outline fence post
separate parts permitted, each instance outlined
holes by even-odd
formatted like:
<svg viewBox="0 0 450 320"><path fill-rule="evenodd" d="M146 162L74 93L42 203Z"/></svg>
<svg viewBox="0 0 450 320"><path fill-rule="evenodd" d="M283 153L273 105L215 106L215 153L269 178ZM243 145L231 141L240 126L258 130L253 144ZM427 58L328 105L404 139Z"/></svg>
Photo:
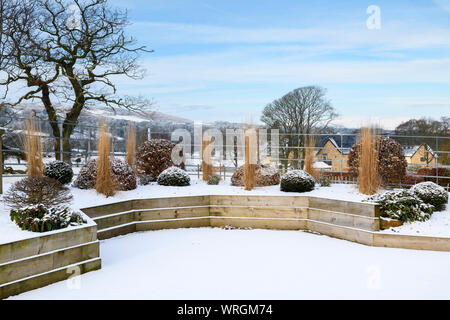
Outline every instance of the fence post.
<svg viewBox="0 0 450 320"><path fill-rule="evenodd" d="M3 194L3 160L2 143L2 136L5 131L3 128L0 128L0 194Z"/></svg>
<svg viewBox="0 0 450 320"><path fill-rule="evenodd" d="M60 149L59 151L60 155L60 161L64 161L63 148L64 139L63 136L63 121L62 121L59 123L58 124L60 128L60 147L59 145ZM56 153L57 151L55 149L55 156L56 158Z"/></svg>
<svg viewBox="0 0 450 320"><path fill-rule="evenodd" d="M147 140L151 140L151 129L150 126L147 130Z"/></svg>
<svg viewBox="0 0 450 320"><path fill-rule="evenodd" d="M87 157L86 155L85 163L87 163L87 160L90 159L91 155L91 145L92 133L92 129L93 128L89 127L89 133L88 144Z"/></svg>
<svg viewBox="0 0 450 320"><path fill-rule="evenodd" d="M343 145L343 136L341 132L340 138L341 142L340 140L340 146L341 150L340 155L340 177L342 181L343 179L343 154L344 150Z"/></svg>
<svg viewBox="0 0 450 320"><path fill-rule="evenodd" d="M436 183L439 184L439 169L438 164L439 158L434 155L436 154L432 154L432 156L435 160L436 179ZM436 136L436 147L435 152L439 152L438 141L438 136ZM445 176L445 173L444 174Z"/></svg>

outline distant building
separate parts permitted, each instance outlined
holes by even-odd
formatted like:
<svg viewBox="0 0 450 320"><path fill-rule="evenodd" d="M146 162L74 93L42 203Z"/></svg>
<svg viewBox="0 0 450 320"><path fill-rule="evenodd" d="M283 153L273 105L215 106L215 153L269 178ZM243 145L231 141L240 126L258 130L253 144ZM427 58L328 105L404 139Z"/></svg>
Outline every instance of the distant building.
<svg viewBox="0 0 450 320"><path fill-rule="evenodd" d="M350 152L352 143L348 144L343 143L342 147L334 138L327 138L323 146L316 154L316 161L325 163L330 166L332 171L348 171L348 159Z"/></svg>
<svg viewBox="0 0 450 320"><path fill-rule="evenodd" d="M431 147L424 143L423 144L414 146L403 146L403 150L408 164L413 165L419 165L423 166L432 165L436 165L437 161L439 157L438 154L433 151Z"/></svg>

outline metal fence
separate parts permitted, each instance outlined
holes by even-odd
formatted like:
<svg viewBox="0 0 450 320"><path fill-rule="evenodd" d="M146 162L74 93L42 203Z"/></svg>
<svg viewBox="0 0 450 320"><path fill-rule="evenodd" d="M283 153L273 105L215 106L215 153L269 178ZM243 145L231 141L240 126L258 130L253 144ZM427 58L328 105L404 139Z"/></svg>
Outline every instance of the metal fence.
<svg viewBox="0 0 450 320"><path fill-rule="evenodd" d="M279 133L278 139L279 151L277 157L263 157L258 152L258 159L271 164L277 168L281 174L293 168L301 168L305 158L306 142L310 137L314 137L315 166L318 173L327 176L335 183L353 183L357 181L349 174L348 158L351 148L359 138L358 134L351 133L323 134ZM450 186L450 137L428 136L405 136L381 134L397 141L403 146L408 164L408 179L415 181L430 180L445 186ZM51 123L46 120L39 120L43 145L45 161L51 161L59 154L63 154L62 149L55 150L55 140L70 142L71 147L70 158L74 169L79 168L91 158L97 156L97 144L98 126L92 125L74 124L74 130L70 138L56 137L52 134ZM3 141L3 176L25 174L26 164L22 141L26 133L25 129L17 124L24 123L25 118L21 118L4 128ZM239 165L244 164L243 153L231 152L231 156L229 150L240 150L244 148L242 139L234 139L231 145L227 144L227 140L224 135L222 143L218 144L223 150L216 150L212 158L215 171L223 177L228 180ZM165 130L154 130L151 124L137 125L137 145L151 138L161 138L171 140L174 129L182 128L188 131L193 137L195 129L191 126L173 126ZM113 152L115 157L124 157L126 153L126 126L122 125L110 125ZM191 152L186 153L186 169L193 175L201 176L201 152L194 152L202 148L192 137ZM268 146L273 145L270 136L271 129L267 129ZM225 135L226 128L216 128ZM431 168L426 171L420 168ZM243 131L242 127L237 129Z"/></svg>

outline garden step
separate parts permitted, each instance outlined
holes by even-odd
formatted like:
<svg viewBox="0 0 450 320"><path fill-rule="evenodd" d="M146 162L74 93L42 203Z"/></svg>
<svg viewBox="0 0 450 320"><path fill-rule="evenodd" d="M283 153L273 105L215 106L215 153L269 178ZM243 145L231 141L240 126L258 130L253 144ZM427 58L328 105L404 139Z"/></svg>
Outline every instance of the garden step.
<svg viewBox="0 0 450 320"><path fill-rule="evenodd" d="M97 270L101 268L101 258L95 258L93 259L87 260L42 273L18 280L10 282L0 285L0 299L2 299L28 291L43 287L53 283L65 280L75 275Z"/></svg>
<svg viewBox="0 0 450 320"><path fill-rule="evenodd" d="M309 197L309 208L315 209L319 209L331 211L370 217L380 217L379 207L376 205L371 203L367 203L347 201L337 200L325 198L313 197Z"/></svg>
<svg viewBox="0 0 450 320"><path fill-rule="evenodd" d="M43 273L82 261L88 260L99 257L99 242L97 239L96 241L75 246L57 250L50 252L28 257L0 264L0 284L10 282L31 276L37 274Z"/></svg>
<svg viewBox="0 0 450 320"><path fill-rule="evenodd" d="M339 212L317 209L310 208L308 211L308 220L323 222L335 225L350 227L371 231L380 231L380 219L378 218L364 216Z"/></svg>
<svg viewBox="0 0 450 320"><path fill-rule="evenodd" d="M0 244L0 264L7 262L29 257L49 252L90 242L97 240L97 226L91 223L89 224L75 227L70 230L64 229L53 231L49 233L36 233L36 236L26 239L8 243Z"/></svg>

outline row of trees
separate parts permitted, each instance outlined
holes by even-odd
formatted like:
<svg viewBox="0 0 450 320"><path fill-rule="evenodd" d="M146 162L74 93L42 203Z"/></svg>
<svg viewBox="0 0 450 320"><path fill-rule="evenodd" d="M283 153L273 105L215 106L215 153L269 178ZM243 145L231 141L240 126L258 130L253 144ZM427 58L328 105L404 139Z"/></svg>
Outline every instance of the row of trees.
<svg viewBox="0 0 450 320"><path fill-rule="evenodd" d="M63 161L70 162L71 147L69 140L83 109L94 104L103 104L113 108L120 107L139 109L152 105L149 101L140 97L118 96L115 80L117 76L124 76L133 79L141 79L145 72L137 62L141 53L149 51L143 46L138 46L134 38L125 35L125 28L129 22L126 11L111 8L105 0L0 0L0 71L0 83L3 101L0 105L13 107L27 100L37 100L42 102L55 137L63 136ZM53 100L70 104L71 108L64 114L62 128L58 127L59 116ZM55 139L55 150L60 150L60 141ZM16 90L22 86L26 90Z"/></svg>

